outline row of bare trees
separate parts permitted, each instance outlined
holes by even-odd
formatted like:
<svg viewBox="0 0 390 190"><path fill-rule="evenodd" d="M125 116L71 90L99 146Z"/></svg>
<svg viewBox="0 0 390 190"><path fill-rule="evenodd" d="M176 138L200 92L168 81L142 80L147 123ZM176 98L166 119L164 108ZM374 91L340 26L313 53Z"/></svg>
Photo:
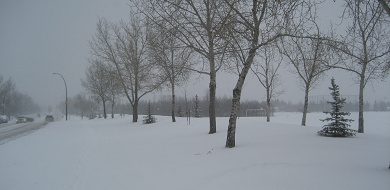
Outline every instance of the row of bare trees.
<svg viewBox="0 0 390 190"><path fill-rule="evenodd" d="M96 117L103 118L107 118L107 115L105 116L101 114L108 111L104 111L104 106L100 103L102 102L101 97L95 94L92 94L92 92L84 93L83 92L77 94L72 97L68 97L68 114L73 115L80 116L83 120L85 116L86 117L90 119L92 119ZM118 99L113 100L115 101L114 103L112 99L105 99L106 103L110 103L116 107L112 106L111 107L111 109L105 109L111 111L111 117L114 118L114 113L123 113L116 110L123 105L120 102L116 103ZM58 108L60 112L65 113L65 108L62 103L60 103L55 107ZM53 111L51 106L49 106L48 109L48 113L51 113Z"/></svg>
<svg viewBox="0 0 390 190"><path fill-rule="evenodd" d="M86 72L86 80L82 82L83 86L92 94L98 96L103 104L103 108L105 111L105 102L108 98L114 107L115 95L120 95L124 94L133 108L133 122L137 122L138 118L138 106L140 99L149 93L155 90L161 89L164 83L171 89L172 95L172 121L175 122L175 87L180 84L188 78L189 70L183 68L190 68L189 61L192 54L192 50L185 46L181 45L180 41L172 35L175 29L171 28L162 27L149 22L145 19L140 18L138 14L133 14L132 20L128 23L121 21L118 23L111 23L104 19L99 19L97 26L97 31L90 42L92 58L91 65Z"/></svg>
<svg viewBox="0 0 390 190"><path fill-rule="evenodd" d="M113 66L104 63L97 59L92 59L89 66L86 71L86 76L85 80L81 80L82 85L89 93L95 97L95 99L99 99L102 103L103 111L103 117L107 119L106 106L106 102L109 101L111 102L111 111L114 108L116 100L120 97L122 90L118 80L116 72ZM113 119L114 113L111 114Z"/></svg>
<svg viewBox="0 0 390 190"><path fill-rule="evenodd" d="M321 36L314 37L306 34L308 27L303 24L314 17L310 11L314 3L303 1L231 1L223 0L193 1L177 1L173 0L159 1L151 0L147 1L132 1L141 13L149 20L157 26L177 29L172 34L183 43L185 47L189 47L198 54L203 62L202 70L191 69L210 76L210 101L209 106L210 134L215 133L216 129L215 114L216 76L221 67L233 63L230 67L235 67L239 77L233 92L232 109L229 122L226 147L235 147L235 134L237 117L240 107L241 92L246 78L256 57L263 52L266 64L256 66L256 71L252 69L267 92L267 110L271 107L270 103L273 96L277 96L281 91L275 90L280 82L277 72L281 62L276 67L271 64L276 53L273 46L286 37L293 39L317 39ZM297 60L297 71L301 67L300 60ZM307 85L309 89L313 79L308 80ZM283 53L288 54L286 47Z"/></svg>
<svg viewBox="0 0 390 190"><path fill-rule="evenodd" d="M226 53L229 49L227 37L229 34L230 18L232 11L223 1L214 0L200 1L186 1L168 0L164 1L152 0L143 1L133 0L132 3L145 18L149 20L155 25L166 29L173 37L177 39L181 46L188 48L195 52L198 59L201 64L197 67L189 67L190 70L209 76L209 111L210 127L209 134L216 133L216 116L215 112L216 100L216 82L217 72L221 69L226 58Z"/></svg>
<svg viewBox="0 0 390 190"><path fill-rule="evenodd" d="M306 0L270 1L264 0L205 0L201 1L191 0L130 0L132 11L130 22L111 23L103 19L99 19L97 30L90 43L91 53L95 62L114 67L117 82L133 108L133 122L137 122L138 116L137 108L140 98L166 84L172 91L172 121L175 122L175 88L187 79L191 71L209 76L209 104L210 134L216 133L216 74L223 69L237 73L238 77L232 96L232 105L227 134L226 147L234 147L237 118L240 108L241 93L248 73L253 72L267 92L267 109L271 108L270 101L284 90L279 88L281 83L278 71L283 61L289 63L291 70L297 77L305 92L302 125L306 125L306 117L309 93L321 80L328 70L336 68L346 70L356 74L360 85L359 96L360 107L359 112L359 132L364 132L363 111L363 94L366 84L373 80L387 77L389 70L390 44L389 17L385 12L388 1L345 0L342 16L345 28L332 28L328 34L317 25L317 2ZM106 95L100 98L104 105Z"/></svg>
<svg viewBox="0 0 390 190"><path fill-rule="evenodd" d="M16 88L14 81L10 77L8 80L4 80L2 75L0 75L0 115L6 115L9 120L11 116L16 116L20 114L25 115L39 112L40 111L40 107L35 103L34 102L32 98L26 94L20 93Z"/></svg>

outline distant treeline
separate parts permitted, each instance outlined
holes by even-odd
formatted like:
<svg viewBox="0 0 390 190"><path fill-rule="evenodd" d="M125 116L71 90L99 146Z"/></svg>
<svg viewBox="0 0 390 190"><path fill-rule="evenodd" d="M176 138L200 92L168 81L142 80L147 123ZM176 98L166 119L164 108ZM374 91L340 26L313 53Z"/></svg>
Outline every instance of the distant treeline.
<svg viewBox="0 0 390 190"><path fill-rule="evenodd" d="M148 105L149 102L151 103L151 107L153 115L159 115L170 116L171 112L171 101L169 96L162 96L159 100L155 101L141 101L139 105L139 114L146 114ZM271 112L302 112L303 108L303 103L294 103L276 99L278 100L272 101L272 108ZM184 98L180 97L176 99L176 116L186 117L186 110L191 110L191 116L194 116L195 97L186 99L188 100L186 102ZM221 98L217 98L216 113L218 117L227 117L230 115L232 98L223 97ZM244 117L246 114L246 110L251 109L266 109L266 101L247 100L241 101L240 117ZM390 102L380 101L376 101L372 104L366 101L365 106L365 111L390 111ZM331 108L325 99L320 101L310 101L309 106L309 112L318 112L329 111ZM206 97L199 99L199 105L201 112L201 116L208 117L209 102ZM344 111L351 112L358 112L358 101L348 101L344 105ZM116 106L115 113L119 113L132 114L132 110L130 104L123 104Z"/></svg>
<svg viewBox="0 0 390 190"><path fill-rule="evenodd" d="M0 115L6 115L9 121L11 118L11 116L27 115L35 113L39 113L40 109L40 108L33 100L30 96L17 90L16 85L11 77L7 80L4 80L1 74L0 76Z"/></svg>
<svg viewBox="0 0 390 190"><path fill-rule="evenodd" d="M179 117L186 117L189 112L191 117L195 117L196 105L198 105L198 112L201 117L208 117L209 113L209 106L208 95L201 98L198 97L198 103L196 104L196 97L185 97L176 97L176 111L175 115ZM68 112L73 115L81 115L88 117L91 115L100 116L102 117L103 111L102 105L90 99L86 99L83 104L75 98L69 98L68 102L69 102ZM151 106L151 111L153 115L171 116L171 105L172 105L170 96L160 96L157 100L151 101L140 101L138 108L140 115L145 115L147 112L149 102ZM246 100L241 101L241 107L239 115L241 117L248 115L252 116L266 111L266 101ZM277 99L271 103L271 114L275 112L302 112L303 108L303 102L297 103ZM331 108L327 101L329 101L327 96L310 97L308 111L311 112L320 112L329 111ZM225 96L217 98L216 111L216 115L219 117L229 117L231 110L231 105L232 99ZM373 103L366 102L364 106L365 111L390 111L390 101L376 101ZM350 112L358 112L358 102L356 98L352 97L346 97L346 102L344 105L343 111ZM132 106L128 103L115 103L114 110L114 114L132 114ZM110 103L106 105L107 113L112 113ZM64 106L59 105L56 107L62 108L61 112L65 113ZM81 113L81 107L84 107L84 111Z"/></svg>

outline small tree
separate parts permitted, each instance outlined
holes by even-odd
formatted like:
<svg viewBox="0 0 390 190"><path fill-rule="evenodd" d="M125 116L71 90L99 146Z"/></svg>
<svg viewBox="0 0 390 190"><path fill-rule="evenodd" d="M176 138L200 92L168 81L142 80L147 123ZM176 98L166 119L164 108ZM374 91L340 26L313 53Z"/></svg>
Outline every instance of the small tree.
<svg viewBox="0 0 390 190"><path fill-rule="evenodd" d="M147 110L147 115L145 116L144 117L143 123L146 124L148 124L155 123L157 119L152 115L151 110L151 106L149 102Z"/></svg>
<svg viewBox="0 0 390 190"><path fill-rule="evenodd" d="M321 121L325 122L332 121L326 125L324 125L322 130L318 131L318 134L323 136L342 137L352 136L356 135L356 131L352 129L349 129L350 125L349 123L353 121L352 119L345 119L344 116L348 115L349 117L350 113L348 112L342 112L341 110L346 100L345 98L341 98L340 95L339 90L339 86L335 84L335 79L333 78L332 77L331 82L332 87L328 87L332 91L331 94L332 96L334 101L330 102L328 102L332 107L332 111L330 112L323 112L327 114L329 113L331 117L321 120Z"/></svg>
<svg viewBox="0 0 390 190"><path fill-rule="evenodd" d="M153 27L150 27L148 35L150 35L148 40L149 50L149 57L151 64L157 67L160 72L161 77L166 78L167 82L167 86L171 89L171 112L172 122L176 122L175 113L175 104L176 98L175 91L176 87L182 85L189 77L190 72L187 68L191 68L191 62L190 62L192 51L190 48L185 48L181 42L175 36L178 31L171 31L175 28L170 28L166 26L161 26L161 22Z"/></svg>
<svg viewBox="0 0 390 190"><path fill-rule="evenodd" d="M194 113L195 113L194 117L198 118L202 117L201 114L201 109L199 103L198 95L195 96L195 101L193 107Z"/></svg>
<svg viewBox="0 0 390 190"><path fill-rule="evenodd" d="M86 75L86 79L81 79L81 83L84 88L92 95L98 98L98 100L102 103L103 109L103 116L106 120L107 116L106 111L106 103L109 99L109 91L110 87L109 78L107 67L105 63L98 59L90 59L89 61L91 65L89 66L85 72Z"/></svg>
<svg viewBox="0 0 390 190"><path fill-rule="evenodd" d="M182 109L181 102L178 103L178 107L177 116L179 117L183 117Z"/></svg>
<svg viewBox="0 0 390 190"><path fill-rule="evenodd" d="M88 111L89 107L88 102L89 104L87 97L86 98L85 94L79 93L74 98L73 104L73 108L75 109L77 115L81 116L82 120ZM51 106L49 112L50 114L51 112Z"/></svg>
<svg viewBox="0 0 390 190"><path fill-rule="evenodd" d="M282 89L277 89L282 86L282 82L278 71L282 63L282 60L275 51L276 50L274 47L270 46L259 51L259 54L262 59L262 61L257 62L257 61L253 63L253 67L251 69L253 73L254 73L258 80L265 89L266 91L266 112L267 122L270 122L271 114L271 101L277 96L284 93Z"/></svg>

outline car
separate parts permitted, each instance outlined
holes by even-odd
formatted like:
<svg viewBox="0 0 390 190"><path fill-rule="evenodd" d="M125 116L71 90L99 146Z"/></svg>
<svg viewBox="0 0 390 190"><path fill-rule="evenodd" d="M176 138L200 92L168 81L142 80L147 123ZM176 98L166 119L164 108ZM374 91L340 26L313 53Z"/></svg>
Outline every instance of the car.
<svg viewBox="0 0 390 190"><path fill-rule="evenodd" d="M48 122L53 122L54 120L54 119L53 115L48 115L45 117L45 121Z"/></svg>
<svg viewBox="0 0 390 190"><path fill-rule="evenodd" d="M16 123L26 123L27 121L27 119L26 118L22 116L18 116L16 119Z"/></svg>
<svg viewBox="0 0 390 190"><path fill-rule="evenodd" d="M34 118L29 117L25 117L27 120L27 122L33 122L34 120Z"/></svg>
<svg viewBox="0 0 390 190"><path fill-rule="evenodd" d="M0 124L3 123L8 123L7 117L4 115L0 115Z"/></svg>
<svg viewBox="0 0 390 190"><path fill-rule="evenodd" d="M24 116L18 116L16 119L16 123L21 123L32 122L35 120L33 118Z"/></svg>

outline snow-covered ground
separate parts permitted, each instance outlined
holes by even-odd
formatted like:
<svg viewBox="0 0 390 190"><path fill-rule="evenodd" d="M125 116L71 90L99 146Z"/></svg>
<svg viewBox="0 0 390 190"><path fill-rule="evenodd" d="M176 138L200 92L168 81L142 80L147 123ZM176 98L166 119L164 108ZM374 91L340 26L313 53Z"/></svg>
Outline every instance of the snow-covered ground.
<svg viewBox="0 0 390 190"><path fill-rule="evenodd" d="M390 190L390 171L388 167L390 160L390 112L365 112L366 133L349 138L339 138L323 137L316 134L323 124L317 119L328 117L322 113L312 113L308 115L307 127L300 126L301 113L277 113L270 123L265 122L265 118L240 118L238 122L235 148L229 149L224 147L228 122L228 118L217 118L217 134L208 135L208 118L191 119L191 125L187 125L187 118L177 118L177 123L172 123L169 117L157 116L157 123L148 125L131 122L131 115L124 118L108 119L82 120L72 116L70 121L61 121L50 123L44 128L33 133L0 146L0 189L10 190L17 189L57 190L66 189L127 189L271 189L361 189ZM353 113L350 118L357 120L357 113ZM356 120L352 125L357 128Z"/></svg>

